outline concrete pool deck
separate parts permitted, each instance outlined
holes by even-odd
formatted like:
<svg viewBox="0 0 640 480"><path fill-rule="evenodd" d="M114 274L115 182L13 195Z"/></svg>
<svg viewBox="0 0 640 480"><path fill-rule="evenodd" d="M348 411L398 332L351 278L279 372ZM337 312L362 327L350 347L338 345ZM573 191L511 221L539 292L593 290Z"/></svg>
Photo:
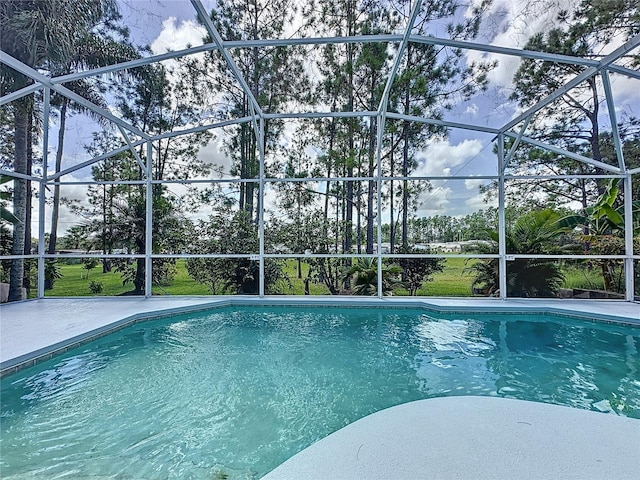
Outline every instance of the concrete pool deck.
<svg viewBox="0 0 640 480"><path fill-rule="evenodd" d="M389 297L383 299L360 297L273 297L259 298L254 296L212 297L181 297L160 296L148 298L140 297L82 298L48 298L0 305L0 374L5 375L96 337L136 321L160 315L186 312L230 305L296 305L384 307L418 307L444 312L543 312L640 325L640 304L618 301L535 299L475 299L433 298L428 299Z"/></svg>
<svg viewBox="0 0 640 480"><path fill-rule="evenodd" d="M588 479L614 478L618 480L635 479L640 468L640 420L558 406L494 397L445 397L409 403L379 412L353 423L312 445L267 474L266 480L291 479L403 479ZM322 298L280 297L257 298L253 297L120 297L116 298L51 298L0 305L0 373L8 374L77 345L137 321L173 313L180 313L230 305L299 305L385 307L418 307L445 312L512 312L551 313L605 321L640 325L640 304L616 301L459 299L424 299L329 297Z"/></svg>
<svg viewBox="0 0 640 480"><path fill-rule="evenodd" d="M380 411L355 422L322 439L283 463L265 476L262 480L334 480L445 479L449 480L562 479L600 480L605 479L636 480L640 471L640 420L560 406L496 397L444 397L417 401Z"/></svg>

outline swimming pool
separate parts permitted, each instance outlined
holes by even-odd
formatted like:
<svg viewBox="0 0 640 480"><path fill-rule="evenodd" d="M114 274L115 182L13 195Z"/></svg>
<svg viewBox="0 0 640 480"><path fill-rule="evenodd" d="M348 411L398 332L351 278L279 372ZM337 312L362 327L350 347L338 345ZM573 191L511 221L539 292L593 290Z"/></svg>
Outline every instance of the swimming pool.
<svg viewBox="0 0 640 480"><path fill-rule="evenodd" d="M452 395L504 396L603 411L640 418L640 356L638 352L640 329L548 315L462 314L438 314L416 309L230 307L138 323L58 357L2 379L2 424L0 469L3 477L37 475L43 478L109 476L128 478L250 478L261 476L304 447L355 420L386 407L418 399Z"/></svg>

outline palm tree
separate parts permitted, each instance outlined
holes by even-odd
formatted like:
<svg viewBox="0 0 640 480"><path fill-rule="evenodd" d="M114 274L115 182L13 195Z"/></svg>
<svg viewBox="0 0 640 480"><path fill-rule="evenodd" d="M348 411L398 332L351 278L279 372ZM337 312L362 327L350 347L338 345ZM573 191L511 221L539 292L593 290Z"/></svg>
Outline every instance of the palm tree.
<svg viewBox="0 0 640 480"><path fill-rule="evenodd" d="M106 12L116 8L116 0L88 0L80 2L73 0L3 0L0 4L0 44L5 52L25 64L33 68L50 70L52 66L65 64L74 55L78 38L86 34ZM30 126L34 110L33 94L13 102L14 142L14 156L13 169L15 173L28 174L28 148L31 131ZM13 228L13 238L12 255L20 255L24 253L27 217L27 180L15 178L14 182L13 203L13 212L18 221ZM0 64L0 96L18 90L34 82L28 77ZM9 301L21 300L24 278L24 259L14 259L11 264Z"/></svg>
<svg viewBox="0 0 640 480"><path fill-rule="evenodd" d="M562 225L562 218L560 214L550 209L532 211L522 216L509 228L505 230L506 252L512 254L536 254L541 255L553 253L576 246L559 247L559 237L570 232L570 228ZM547 297L556 295L564 279L560 265L552 259L536 258L518 258L507 263L507 295L518 297ZM494 295L499 290L499 260L494 258L474 263L468 270L476 273L472 286ZM496 253L498 248L498 232L494 230L486 230L491 242L476 244L477 253Z"/></svg>
<svg viewBox="0 0 640 480"><path fill-rule="evenodd" d="M373 258L358 258L350 268L345 273L345 279L353 279L353 294L358 295L376 295L378 290L378 276L377 259ZM402 271L401 267L397 265L387 265L383 264L382 275L382 285L383 295L387 296L392 294L394 288L401 286L399 276Z"/></svg>

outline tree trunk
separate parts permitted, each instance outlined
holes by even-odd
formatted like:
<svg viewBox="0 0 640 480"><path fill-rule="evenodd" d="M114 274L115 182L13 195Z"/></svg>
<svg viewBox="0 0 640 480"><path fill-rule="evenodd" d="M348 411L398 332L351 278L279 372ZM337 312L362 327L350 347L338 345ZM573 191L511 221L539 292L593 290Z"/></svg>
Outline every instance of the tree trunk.
<svg viewBox="0 0 640 480"><path fill-rule="evenodd" d="M603 279L603 284L604 290L608 292L613 291L613 277L611 273L610 266L610 261L606 259L601 261L601 268Z"/></svg>
<svg viewBox="0 0 640 480"><path fill-rule="evenodd" d="M373 207L376 182L373 180L369 180L368 183L367 210L367 229L366 236L367 241L366 252L369 254L373 254L374 214L374 209ZM368 176L373 178L375 166L375 146L376 124L373 118L370 119L369 146L369 163ZM374 91L372 87L372 104L373 100ZM382 245L378 245L378 250L380 251Z"/></svg>
<svg viewBox="0 0 640 480"><path fill-rule="evenodd" d="M395 253L395 240L394 236L395 232L394 217L394 182L392 179L390 182L389 205L390 205L389 226L389 232L390 252L391 254ZM390 171L389 176L392 177L394 176L394 163L393 146L392 149L390 152ZM392 146L394 141L392 131L390 142Z"/></svg>
<svg viewBox="0 0 640 480"><path fill-rule="evenodd" d="M145 290L145 258L137 258L136 261L136 269L135 276L133 280L134 286L134 294L144 294ZM136 243L139 254L145 254L145 238L137 238Z"/></svg>
<svg viewBox="0 0 640 480"><path fill-rule="evenodd" d="M409 202L408 181L403 179L402 206L402 246L405 250L408 246L408 206ZM404 130L403 160L402 177L408 177L409 161L409 129L410 127L409 122L405 121Z"/></svg>
<svg viewBox="0 0 640 480"><path fill-rule="evenodd" d="M346 203L344 249L344 253L350 252L352 245L353 205L353 181L350 180L346 182ZM346 46L347 50L348 102L348 106L347 111L353 112L355 96L354 91L354 44L348 43ZM348 131L348 142L347 177L353 177L354 155L354 119L347 119ZM355 6L350 3L348 6L347 19L347 28L349 37L355 33ZM347 277L344 282L344 287L346 290L350 289L350 281ZM351 264L350 259L345 259L344 266L348 268Z"/></svg>
<svg viewBox="0 0 640 480"><path fill-rule="evenodd" d="M31 226L32 220L32 208L31 181L27 181L26 184L25 231L24 236L25 240L24 247L24 255L30 255L32 252L32 230ZM27 151L26 174L32 176L33 154L33 119L32 112L29 112L27 130ZM31 289L31 269L33 266L33 259L26 259L24 265L24 274L23 286L29 293Z"/></svg>
<svg viewBox="0 0 640 480"><path fill-rule="evenodd" d="M331 178L333 167L333 153L335 134L335 120L333 117L330 121L329 132L329 142L327 164L327 178ZM324 215L323 232L324 238L328 239L329 225L329 203L331 187L331 182L327 179L326 186L326 191L324 209ZM334 110L335 108L335 98L334 100ZM336 253L337 251L337 245L336 247Z"/></svg>
<svg viewBox="0 0 640 480"><path fill-rule="evenodd" d="M27 182L22 179L14 179L13 212L18 221L13 227L13 241L11 255L23 255L25 244ZM27 170L27 144L29 107L22 102L18 102L14 120L15 130L14 139L15 145L14 172L26 174ZM24 259L13 259L11 263L10 278L9 301L22 300L22 294L24 270Z"/></svg>
<svg viewBox="0 0 640 480"><path fill-rule="evenodd" d="M402 248L406 250L408 245L409 191L409 182L403 179L402 206ZM403 132L403 157L402 176L406 178L409 174L409 151L410 131L411 127L410 122L405 121ZM404 91L404 101L403 110L406 115L410 115L411 99L411 84L408 83ZM406 51L407 59L407 69L412 63L412 50L410 44Z"/></svg>
<svg viewBox="0 0 640 480"><path fill-rule="evenodd" d="M350 180L346 182L346 203L344 250L345 254L351 250L352 244L353 210L353 198L354 194L353 181ZM346 44L347 52L347 74L348 102L347 111L354 112L355 95L354 88L354 45L350 43ZM353 177L354 171L354 159L355 155L354 140L355 131L353 118L347 119L348 131L347 177ZM355 14L354 7L349 3L347 15L347 28L349 36L355 34ZM348 288L349 281L345 281L345 288ZM350 261L346 260L346 265L350 265Z"/></svg>
<svg viewBox="0 0 640 480"><path fill-rule="evenodd" d="M59 217L60 193L59 177L54 182L54 190L52 210L50 235L47 253L54 254L55 252L57 240L57 229ZM63 152L66 123L66 116L68 104L68 100L65 96L63 100L60 111L60 125L58 135L58 143L55 162L55 173L60 172Z"/></svg>

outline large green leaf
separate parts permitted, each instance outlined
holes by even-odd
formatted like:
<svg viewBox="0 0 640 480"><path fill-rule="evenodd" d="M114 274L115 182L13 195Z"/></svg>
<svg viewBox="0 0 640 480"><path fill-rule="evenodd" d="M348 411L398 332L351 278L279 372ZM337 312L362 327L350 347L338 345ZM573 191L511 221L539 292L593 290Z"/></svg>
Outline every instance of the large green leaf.
<svg viewBox="0 0 640 480"><path fill-rule="evenodd" d="M0 207L0 218L13 224L21 223L19 222L21 221L8 210L3 207Z"/></svg>

